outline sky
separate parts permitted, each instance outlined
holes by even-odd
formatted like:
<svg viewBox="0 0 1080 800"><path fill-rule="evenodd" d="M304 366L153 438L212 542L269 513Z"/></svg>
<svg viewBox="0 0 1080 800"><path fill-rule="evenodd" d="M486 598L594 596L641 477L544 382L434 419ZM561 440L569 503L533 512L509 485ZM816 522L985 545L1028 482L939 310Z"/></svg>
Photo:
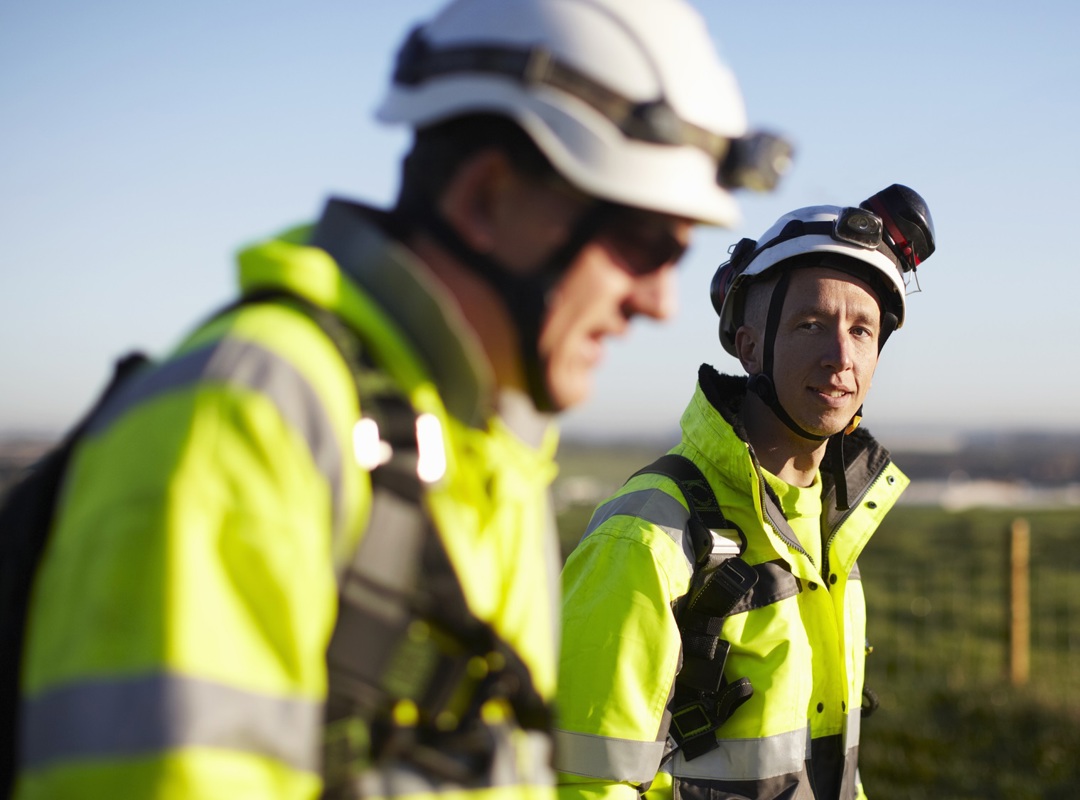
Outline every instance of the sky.
<svg viewBox="0 0 1080 800"><path fill-rule="evenodd" d="M442 5L434 0L253 0L164 2L39 0L0 3L0 433L56 433L72 423L103 385L115 357L134 348L162 354L192 325L234 295L234 255L241 246L316 216L329 194L385 205L394 197L408 133L374 121L395 51L408 29ZM703 361L733 373L740 365L720 348L707 288L714 270L738 238L756 238L785 211L812 204L854 205L894 181L913 187L928 201L936 226L939 249L918 271L921 292L909 297L907 323L886 346L865 410L867 427L907 436L977 430L1080 430L1080 382L1076 338L1080 275L1074 242L1080 169L1080 45L1080 4L1067 0L909 0L901 4L695 1L742 89L751 125L783 132L796 143L796 164L777 193L740 196L744 220L735 230L699 229L679 272L680 313L668 323L640 322L605 355L591 400L563 416L565 434L622 438L663 435L675 429Z"/></svg>

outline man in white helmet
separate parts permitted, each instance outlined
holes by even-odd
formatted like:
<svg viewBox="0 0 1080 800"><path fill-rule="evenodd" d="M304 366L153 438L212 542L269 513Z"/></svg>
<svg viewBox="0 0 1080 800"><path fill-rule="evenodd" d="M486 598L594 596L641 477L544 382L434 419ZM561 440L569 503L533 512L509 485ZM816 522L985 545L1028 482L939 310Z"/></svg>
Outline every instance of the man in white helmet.
<svg viewBox="0 0 1080 800"><path fill-rule="evenodd" d="M556 676L557 548L548 500L555 441L547 415L585 399L606 338L622 335L635 315L664 319L672 311L672 272L697 222L728 226L738 219L732 188L770 185L787 158L782 141L746 134L743 105L732 74L718 58L699 16L681 0L458 0L413 32L402 48L380 118L416 129L396 208L386 213L334 198L317 220L240 253L241 299L185 338L171 355L128 376L93 417L74 451L30 606L22 678L18 798L274 797L424 795L546 797L552 792L550 717Z"/></svg>
<svg viewBox="0 0 1080 800"><path fill-rule="evenodd" d="M895 183L856 207L814 206L787 213L758 240L742 239L714 276L711 293L724 349L739 359L747 375L729 377L703 364L696 391L682 418L683 441L666 455L638 472L597 509L580 544L568 558L563 574L564 602L556 742L562 798L717 798L855 798L864 796L857 766L860 722L864 707L865 605L856 558L908 482L884 449L857 423L887 336L904 323L907 280L935 248L933 221L921 196Z"/></svg>

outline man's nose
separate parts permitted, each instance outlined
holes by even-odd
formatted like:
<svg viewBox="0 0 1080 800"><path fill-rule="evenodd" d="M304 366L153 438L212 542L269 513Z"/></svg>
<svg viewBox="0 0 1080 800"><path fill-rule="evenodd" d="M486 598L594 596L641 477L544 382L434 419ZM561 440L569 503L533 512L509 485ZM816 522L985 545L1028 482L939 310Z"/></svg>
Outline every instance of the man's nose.
<svg viewBox="0 0 1080 800"><path fill-rule="evenodd" d="M629 301L629 311L633 314L646 316L658 320L666 320L673 316L677 309L677 291L676 274L674 265L667 265L646 274L634 277L635 283Z"/></svg>
<svg viewBox="0 0 1080 800"><path fill-rule="evenodd" d="M843 371L852 367L853 363L852 349L854 345L850 338L840 331L834 331L829 334L825 352L822 359L823 365L836 371Z"/></svg>

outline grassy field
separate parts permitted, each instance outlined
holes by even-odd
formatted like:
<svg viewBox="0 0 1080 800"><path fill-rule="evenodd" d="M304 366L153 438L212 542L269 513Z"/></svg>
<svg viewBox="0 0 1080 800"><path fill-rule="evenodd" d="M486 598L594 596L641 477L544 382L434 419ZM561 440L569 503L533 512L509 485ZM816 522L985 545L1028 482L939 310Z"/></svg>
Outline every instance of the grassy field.
<svg viewBox="0 0 1080 800"><path fill-rule="evenodd" d="M1007 530L1018 512L973 510L957 513L901 506L890 514L860 562L867 598L871 641L876 646L868 661L868 685L877 689L882 708L864 723L862 770L868 786L887 798L1008 798L1012 800L1080 798L1080 566L1080 511L1023 511L1031 529L1031 625L1030 676L1026 686L1012 686L1008 679L1008 611Z"/></svg>
<svg viewBox="0 0 1080 800"><path fill-rule="evenodd" d="M870 638L875 650L869 655L867 684L879 694L880 708L863 723L861 770L871 798L1062 800L1080 798L1080 510L1022 512L1031 527L1031 666L1028 684L1014 687L1008 679L1008 603L1007 532L1018 511L974 510L959 512L901 505L890 514L859 562L867 594ZM609 453L603 450L562 452L560 486L578 487L576 492L558 491L560 533L565 554L576 543L591 514L592 504L573 502L586 486L610 492L631 472L663 452L664 447L637 446Z"/></svg>

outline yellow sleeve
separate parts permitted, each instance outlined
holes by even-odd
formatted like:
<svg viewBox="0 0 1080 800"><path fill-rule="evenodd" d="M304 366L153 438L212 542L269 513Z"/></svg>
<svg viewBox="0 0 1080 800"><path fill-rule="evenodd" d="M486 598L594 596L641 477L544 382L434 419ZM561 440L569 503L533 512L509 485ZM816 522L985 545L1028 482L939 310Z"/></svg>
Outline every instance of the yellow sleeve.
<svg viewBox="0 0 1080 800"><path fill-rule="evenodd" d="M18 798L121 797L127 798L254 797L293 799L314 797L320 789L318 762L326 679L324 655L337 604L331 552L331 491L303 432L292 424L268 388L197 381L188 386L142 387L147 395L87 439L76 452L60 514L34 588L23 677L24 756Z"/></svg>
<svg viewBox="0 0 1080 800"><path fill-rule="evenodd" d="M590 533L568 559L563 572L563 604L556 764L560 771L560 793L563 798L630 798L637 795L641 786L654 781L664 751L663 718L679 663L682 644L670 603L684 592L689 576L680 547L663 528L632 516L615 515Z"/></svg>

